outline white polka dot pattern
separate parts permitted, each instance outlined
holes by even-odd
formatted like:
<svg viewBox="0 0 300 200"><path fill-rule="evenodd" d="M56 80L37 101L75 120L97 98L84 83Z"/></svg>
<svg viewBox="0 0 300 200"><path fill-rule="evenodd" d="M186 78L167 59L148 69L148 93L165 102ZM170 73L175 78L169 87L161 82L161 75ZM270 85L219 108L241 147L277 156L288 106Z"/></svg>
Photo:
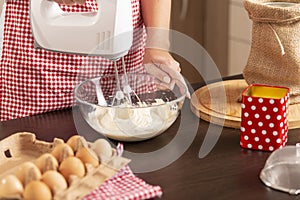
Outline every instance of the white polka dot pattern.
<svg viewBox="0 0 300 200"><path fill-rule="evenodd" d="M38 49L34 49L34 40L30 29L29 10L29 0L16 0L12 1L7 1L5 13L3 46L2 51L2 57L0 61L0 83L0 121L7 120L65 108L73 106L74 101L73 96L73 90L78 81L78 77L89 78L114 73L113 64L111 61L98 57L90 57L53 52ZM143 22L140 13L140 0L132 0L133 19L133 23L135 30L133 47L125 58L127 68L129 72L138 73L144 72L142 64L144 49L145 34ZM87 0L86 5L61 6L63 10L70 12L85 12L97 10L97 5L95 0ZM118 68L121 74L123 73L121 62L118 62Z"/></svg>
<svg viewBox="0 0 300 200"><path fill-rule="evenodd" d="M287 121L289 98L289 89L285 88L287 92L285 96L279 99L271 99L244 95L244 91L242 98L242 108L241 119L242 117L240 136L240 143L241 147L251 149L269 151L273 151L286 145L288 138L288 119ZM248 90L252 85L245 90Z"/></svg>

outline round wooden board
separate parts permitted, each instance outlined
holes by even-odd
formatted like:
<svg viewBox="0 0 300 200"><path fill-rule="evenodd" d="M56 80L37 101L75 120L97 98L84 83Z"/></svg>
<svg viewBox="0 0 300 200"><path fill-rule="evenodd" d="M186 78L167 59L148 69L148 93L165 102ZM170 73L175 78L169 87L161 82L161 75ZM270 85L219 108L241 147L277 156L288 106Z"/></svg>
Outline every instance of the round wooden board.
<svg viewBox="0 0 300 200"><path fill-rule="evenodd" d="M240 129L241 119L241 102L240 102L242 91L248 86L244 79L239 79L237 80L232 80L213 83L198 89L192 94L190 107L192 111L199 117L204 120L209 122L227 127ZM289 129L300 128L300 104L294 104L289 106Z"/></svg>

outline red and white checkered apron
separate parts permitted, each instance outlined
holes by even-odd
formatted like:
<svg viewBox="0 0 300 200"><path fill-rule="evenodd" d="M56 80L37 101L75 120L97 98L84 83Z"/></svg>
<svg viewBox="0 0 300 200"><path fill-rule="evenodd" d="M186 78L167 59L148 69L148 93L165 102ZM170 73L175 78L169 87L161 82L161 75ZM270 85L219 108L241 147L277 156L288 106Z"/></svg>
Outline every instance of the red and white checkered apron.
<svg viewBox="0 0 300 200"><path fill-rule="evenodd" d="M6 4L3 45L0 63L0 100L0 120L2 121L46 112L71 107L74 101L73 89L78 82L78 78L83 76L89 78L114 73L113 65L111 61L97 57L90 57L53 52L46 51L42 49L34 49L34 40L31 31L29 13L29 0L8 0ZM144 31L141 31L144 26L140 12L140 0L132 0L133 18L133 23L135 30L133 47L125 57L127 71L135 73L145 72L141 66L144 52L143 45ZM94 11L98 8L94 0L87 0L86 5L62 6L62 10L70 12L79 12ZM120 73L123 72L120 61L118 67Z"/></svg>

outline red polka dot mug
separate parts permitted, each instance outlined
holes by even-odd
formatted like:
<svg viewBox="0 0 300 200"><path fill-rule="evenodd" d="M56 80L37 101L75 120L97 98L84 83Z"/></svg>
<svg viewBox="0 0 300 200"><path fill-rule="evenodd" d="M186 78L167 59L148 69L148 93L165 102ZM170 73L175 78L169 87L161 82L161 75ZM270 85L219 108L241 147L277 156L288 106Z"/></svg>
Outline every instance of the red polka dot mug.
<svg viewBox="0 0 300 200"><path fill-rule="evenodd" d="M288 138L288 120L289 88L278 86L273 86L257 84L251 84L242 92L241 116L240 145L243 148L267 151L273 151L286 145Z"/></svg>

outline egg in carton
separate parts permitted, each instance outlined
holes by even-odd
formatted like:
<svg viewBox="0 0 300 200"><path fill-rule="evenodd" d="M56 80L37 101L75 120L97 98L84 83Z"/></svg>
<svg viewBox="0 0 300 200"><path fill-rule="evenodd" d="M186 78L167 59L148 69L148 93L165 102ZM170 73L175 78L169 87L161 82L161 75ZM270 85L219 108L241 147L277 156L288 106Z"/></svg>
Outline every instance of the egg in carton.
<svg viewBox="0 0 300 200"><path fill-rule="evenodd" d="M11 135L0 142L0 151L4 153L0 155L0 199L39 199L43 196L43 199L67 199L80 199L98 187L108 179L115 175L118 171L130 162L130 160L117 155L116 151L105 139L99 139L92 143L88 142L82 137L78 135L72 136L66 143L61 139L55 138L52 143L41 141L36 139L34 133L22 132Z"/></svg>

